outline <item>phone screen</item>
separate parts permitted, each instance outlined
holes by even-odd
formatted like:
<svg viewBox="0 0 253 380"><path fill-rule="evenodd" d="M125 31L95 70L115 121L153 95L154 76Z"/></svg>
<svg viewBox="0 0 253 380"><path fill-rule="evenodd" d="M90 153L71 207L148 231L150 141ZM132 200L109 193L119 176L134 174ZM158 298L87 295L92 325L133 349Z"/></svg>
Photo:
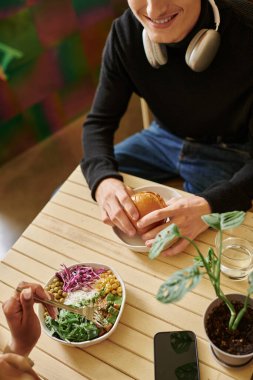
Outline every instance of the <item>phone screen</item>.
<svg viewBox="0 0 253 380"><path fill-rule="evenodd" d="M199 374L197 350L196 335L191 331L176 331L172 332L160 332L155 335L154 339L155 373L155 380L178 380L182 379L187 380L199 380Z"/></svg>

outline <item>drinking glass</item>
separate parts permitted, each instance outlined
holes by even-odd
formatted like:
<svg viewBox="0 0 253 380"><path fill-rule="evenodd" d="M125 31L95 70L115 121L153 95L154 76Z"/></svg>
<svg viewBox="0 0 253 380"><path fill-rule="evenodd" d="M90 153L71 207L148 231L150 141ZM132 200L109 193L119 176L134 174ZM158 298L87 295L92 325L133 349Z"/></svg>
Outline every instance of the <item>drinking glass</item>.
<svg viewBox="0 0 253 380"><path fill-rule="evenodd" d="M250 242L245 239L236 237L225 237L222 242L221 268L221 272L226 276L232 279L237 280L242 280L246 278L253 269L253 247ZM215 240L216 250L219 250L219 245L220 237L218 233Z"/></svg>

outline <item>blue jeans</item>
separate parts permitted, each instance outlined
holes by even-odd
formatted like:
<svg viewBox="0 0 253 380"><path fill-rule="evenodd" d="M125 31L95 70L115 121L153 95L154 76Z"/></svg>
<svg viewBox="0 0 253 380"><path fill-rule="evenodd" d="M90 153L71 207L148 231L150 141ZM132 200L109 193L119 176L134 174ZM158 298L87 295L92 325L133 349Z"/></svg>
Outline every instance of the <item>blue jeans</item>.
<svg viewBox="0 0 253 380"><path fill-rule="evenodd" d="M144 129L140 132L133 135L115 146L115 156L118 163L120 171L160 183L177 176L181 176L184 181L184 190L195 194L200 193L219 181L230 180L236 172L240 170L248 159L250 159L250 152L249 143L245 144L203 144L193 141L184 140L159 127L157 123L153 122L148 129Z"/></svg>

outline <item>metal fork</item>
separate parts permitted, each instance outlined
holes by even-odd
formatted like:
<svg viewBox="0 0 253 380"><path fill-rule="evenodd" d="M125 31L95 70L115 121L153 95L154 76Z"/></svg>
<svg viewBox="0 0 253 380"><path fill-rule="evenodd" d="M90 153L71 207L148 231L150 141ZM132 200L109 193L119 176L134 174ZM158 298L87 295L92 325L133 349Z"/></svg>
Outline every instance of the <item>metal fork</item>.
<svg viewBox="0 0 253 380"><path fill-rule="evenodd" d="M99 326L104 328L104 325L100 315L94 306L95 305L91 305L80 307L75 307L61 303L58 302L54 300L46 300L39 297L35 295L33 298L36 301L40 302L40 303L49 305L60 309L64 309L73 313L75 313L80 315L84 317L88 320L93 322ZM16 290L20 294L24 288L17 287Z"/></svg>

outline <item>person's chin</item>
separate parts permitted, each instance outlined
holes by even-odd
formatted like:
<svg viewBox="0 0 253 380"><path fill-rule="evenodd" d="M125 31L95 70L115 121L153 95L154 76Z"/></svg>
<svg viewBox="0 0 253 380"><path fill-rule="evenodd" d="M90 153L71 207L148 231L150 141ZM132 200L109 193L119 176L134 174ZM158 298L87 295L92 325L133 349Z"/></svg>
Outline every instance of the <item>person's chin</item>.
<svg viewBox="0 0 253 380"><path fill-rule="evenodd" d="M166 36L154 36L152 39L152 41L157 43L160 44L175 44L181 42L185 37L185 35L177 35L173 34L169 35L169 34Z"/></svg>
<svg viewBox="0 0 253 380"><path fill-rule="evenodd" d="M160 33L154 32L150 33L151 40L156 43L161 44L170 44L177 43L183 40L185 36L185 35L177 33L175 32L177 31L169 31L166 33Z"/></svg>
<svg viewBox="0 0 253 380"><path fill-rule="evenodd" d="M158 44L173 44L181 41L178 40L173 38L152 38L152 41Z"/></svg>

